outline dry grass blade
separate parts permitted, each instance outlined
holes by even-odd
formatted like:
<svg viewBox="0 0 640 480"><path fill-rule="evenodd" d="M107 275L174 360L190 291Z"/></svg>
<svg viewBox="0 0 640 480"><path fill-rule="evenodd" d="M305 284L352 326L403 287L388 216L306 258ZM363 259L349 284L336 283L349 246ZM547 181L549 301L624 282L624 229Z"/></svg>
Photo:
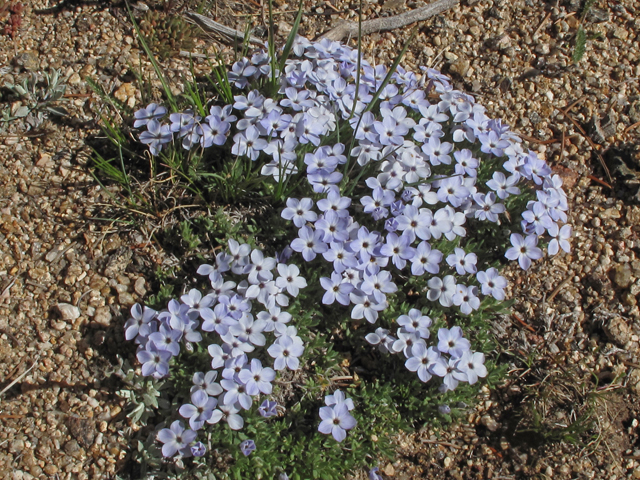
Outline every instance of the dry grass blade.
<svg viewBox="0 0 640 480"><path fill-rule="evenodd" d="M245 33L231 28L221 24L207 17L194 12L185 12L184 16L189 22L197 25L208 34L213 35L225 43L232 45L237 44L243 44L245 37ZM264 41L256 37L250 35L248 39L249 42L254 44L263 45Z"/></svg>
<svg viewBox="0 0 640 480"><path fill-rule="evenodd" d="M610 183L613 183L613 179L611 175L610 171L602 155L599 151L597 146L589 136L578 122L570 116L569 112L574 106L583 101L584 97L583 97L564 108L558 108L558 110L566 116L571 122L574 126L582 135L589 144L594 152L595 152L601 164Z"/></svg>
<svg viewBox="0 0 640 480"><path fill-rule="evenodd" d="M37 364L38 359L39 361L39 355L29 368L15 379L1 391L0 392L0 396L10 389L24 377L32 370L34 369Z"/></svg>

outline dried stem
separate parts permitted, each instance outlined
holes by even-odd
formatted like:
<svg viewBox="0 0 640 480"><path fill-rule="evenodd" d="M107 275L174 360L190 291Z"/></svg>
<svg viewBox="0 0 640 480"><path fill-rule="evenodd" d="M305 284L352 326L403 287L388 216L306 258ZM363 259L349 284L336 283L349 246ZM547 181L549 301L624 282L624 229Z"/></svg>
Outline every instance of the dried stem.
<svg viewBox="0 0 640 480"><path fill-rule="evenodd" d="M361 25L361 33L364 35L382 31L387 31L401 28L416 22L425 20L452 8L458 4L460 0L439 0L426 6L405 12L401 14L393 16L364 21ZM330 40L337 41L350 37L357 37L359 34L359 28L357 22L344 21L328 32L320 36L319 39L326 38Z"/></svg>

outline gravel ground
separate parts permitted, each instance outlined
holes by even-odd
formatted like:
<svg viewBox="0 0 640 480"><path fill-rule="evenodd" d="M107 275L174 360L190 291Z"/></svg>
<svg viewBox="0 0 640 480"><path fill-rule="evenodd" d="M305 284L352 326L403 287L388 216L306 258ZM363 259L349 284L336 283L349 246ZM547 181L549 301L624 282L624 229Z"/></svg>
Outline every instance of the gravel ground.
<svg viewBox="0 0 640 480"><path fill-rule="evenodd" d="M640 478L640 345L640 311L636 302L640 289L640 158L639 141L640 13L634 0L598 1L582 20L579 0L552 2L467 0L450 12L423 23L407 55L405 64L435 66L452 75L455 83L529 140L531 147L545 157L566 182L575 236L572 253L536 263L525 275L511 270L515 314L496 320L494 331L501 347L493 354L510 365L511 378L493 392L483 388L480 401L456 427L441 431L431 429L399 436L397 461L380 465L384 478L525 479L617 479ZM131 232L114 222L97 220L109 198L88 172L86 138L99 133L96 122L102 105L84 80L90 77L132 107L140 102L128 64L151 70L138 47L122 5L61 3L59 9L38 0L25 8L14 38L0 35L1 83L19 81L27 75L58 67L69 80L64 105L71 114L26 132L22 122L5 123L0 132L0 372L0 389L18 381L4 392L0 406L0 474L7 479L50 478L62 479L111 478L126 465L127 452L122 433L128 424L112 373L116 353L132 350L124 345L122 327L127 308L147 295L147 275L155 266L175 260L146 241L146 232ZM312 39L342 19L354 19L356 3L317 1L307 6L301 33ZM380 63L391 63L410 30L371 34L362 41L366 53ZM241 26L243 13L253 14L257 35L264 31L259 4L249 0L233 7L215 4L210 16L229 26ZM424 4L391 0L384 3L363 2L364 18L393 15ZM580 21L587 32L586 53L576 65L571 58ZM170 78L178 80L190 65L176 55L163 63ZM277 14L280 32L285 32L292 20L291 13ZM275 1L277 12L291 12L296 2ZM4 91L0 107L18 108ZM586 426L574 433L567 425ZM572 431L578 443L567 442ZM198 52L208 48L199 41Z"/></svg>

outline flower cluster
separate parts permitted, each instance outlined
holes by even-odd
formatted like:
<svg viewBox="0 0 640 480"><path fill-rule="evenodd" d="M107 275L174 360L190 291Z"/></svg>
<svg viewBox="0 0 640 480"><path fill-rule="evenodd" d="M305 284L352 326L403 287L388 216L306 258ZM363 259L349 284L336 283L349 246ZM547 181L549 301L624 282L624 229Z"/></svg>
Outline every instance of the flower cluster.
<svg viewBox="0 0 640 480"><path fill-rule="evenodd" d="M313 44L299 37L293 49L298 58L287 60L285 70L280 73L280 100L266 98L257 89L236 97L232 105L211 107L209 116L203 119L190 110L169 115L170 124L161 125L158 120L168 113L165 108L152 104L136 113L135 127L148 126L141 138L155 156L177 133L185 149L223 145L235 129L231 153L255 161L264 155L263 174L272 176L279 181L305 167L308 181L314 193L339 195L344 176L339 167L348 163L352 156L362 168L373 161L378 163L378 174L365 180L372 193L359 199L365 211L378 221L385 219L384 228L390 232L399 231L404 239L398 241L404 251L393 256L383 255L397 266L409 261L415 265L415 248L443 236L450 240L465 236L464 222L468 218L497 223L509 196L520 194L519 184L528 181L539 187L536 201L530 201L522 215L522 229L526 237L511 237L514 250L510 250L506 258L517 259L524 270L541 255L536 246L538 236L547 233L554 237L548 253L555 254L560 248L569 251L570 226L557 224L566 221L567 199L561 187L563 182L533 151L523 151L519 138L498 120L490 119L472 97L452 88L447 77L432 69L425 69L422 78L399 67L388 84L384 80L388 70L382 65L372 65L347 46L326 40ZM300 229L300 240L311 244L308 248L299 247L305 259L312 259L332 243L344 243L343 232L327 233L331 229L344 230L353 223L344 211L351 199L344 198L341 208L332 204L333 213L326 211L319 216L309 210L309 198L300 203L301 215L286 213ZM268 56L263 52L236 62L229 76L234 85L242 89L271 72ZM484 186L476 182L481 163L496 158L507 158ZM320 144L342 124L351 126L352 149L339 142L326 145ZM315 148L304 156L303 166L298 160L297 147L309 148ZM322 222L311 231L303 223L317 220ZM375 98L380 116L376 117L371 110ZM433 104L428 97L432 91L440 100ZM436 270L437 255L429 266ZM357 71L358 59L362 70Z"/></svg>
<svg viewBox="0 0 640 480"><path fill-rule="evenodd" d="M427 346L426 340L431 335L428 329L432 322L430 318L423 315L418 309L411 309L408 315L402 315L397 320L398 325L397 338L393 337L387 329L379 328L373 333L369 333L365 338L371 345L377 345L381 351L393 354L403 353L406 359L405 366L409 371L416 372L421 382L428 382L434 375L443 379L441 391L454 390L460 381L476 384L478 377L484 378L488 373L484 365L485 358L483 353L471 351L469 340L464 338L460 327L456 326L450 329L442 328L438 329L438 341L437 346Z"/></svg>
<svg viewBox="0 0 640 480"><path fill-rule="evenodd" d="M208 277L212 290L204 296L198 289L192 289L178 300L170 300L166 309L160 312L135 304L131 310L131 317L125 325L125 338L138 344L137 357L141 364L142 375L162 378L168 376L171 359L179 355L182 347L192 352L193 344L206 340L206 347L211 359L211 371L194 373L189 403L182 404L178 413L189 422L190 429L185 431L180 423L174 423L170 429L164 429L158 439L165 443L163 454L170 457L177 452L184 456L190 451L187 447L195 438L195 433L206 425L224 421L233 430L241 430L245 424L240 411L251 409L254 397L271 394L277 370L298 370L300 357L304 352L304 344L295 326L289 325L292 315L281 309L288 306L290 297L296 297L306 283L296 266L277 262L275 258L265 257L261 250L230 240L229 251L217 254L214 265L203 264L197 272ZM266 366L257 358L249 358L255 351L267 346L267 337L274 339L265 351L273 360L273 368ZM277 415L277 403L266 399L257 411L265 418ZM245 278L238 283L226 278L225 273ZM254 316L251 310L257 302L262 309ZM190 441L178 441L176 436Z"/></svg>
<svg viewBox="0 0 640 480"><path fill-rule="evenodd" d="M162 313L135 305L126 326L126 338L137 343L143 376L167 377L172 357L204 340L211 358L211 371L194 373L189 402L181 406L178 413L190 423L187 431L178 420L158 435L165 456L203 453L201 444L192 445L200 428L223 421L234 431L243 428L242 411L251 409L255 397L271 394L277 371L298 369L305 346L285 309L307 283L297 266L286 262L297 253L304 269L320 270L321 304L349 310L350 318L375 324L396 293L406 285L408 278L422 281L421 304L430 310L451 309L452 315L470 315L481 308L483 297L504 300L507 281L491 263L462 243L469 231L499 225L521 214L518 232L510 232L511 247L502 253L525 269L543 255L538 239L547 235L549 255L570 250L571 227L566 225L568 204L561 180L533 151L524 151L520 138L499 120L491 119L473 97L454 89L446 75L425 67L420 75L399 67L394 71L368 62L348 46L326 40L315 44L298 37L292 46L295 58L287 59L283 71L275 72L280 85L274 98L264 97L259 88L270 80L274 63L264 51L235 62L227 78L238 91L232 104L210 106L209 113L192 110L171 113L166 124L167 109L154 103L135 113L135 128L147 126L139 137L155 157L177 139L182 150L224 148L229 158L259 165L260 174L279 185L295 185L279 215L292 225L289 245L277 258L267 257L262 251L230 239L227 251L217 254L214 265L202 265L197 272L210 278L211 291L205 295L195 289L170 303ZM437 345L427 345L433 320L420 307L398 317L393 331L379 326L364 338L382 352L405 355L405 367L425 383L435 376L442 379L441 391L454 390L460 381L473 384L487 375L484 353L473 351L459 326L438 329ZM341 442L357 422L351 414L353 402L338 390L325 398L318 430ZM265 418L278 415L276 403L266 399L257 411ZM525 211L508 211L520 204L513 199L528 194ZM261 348L273 359L272 369L256 357ZM240 448L248 456L255 448L255 442L247 439ZM237 283L228 276L243 277ZM262 310L252 314L255 304Z"/></svg>

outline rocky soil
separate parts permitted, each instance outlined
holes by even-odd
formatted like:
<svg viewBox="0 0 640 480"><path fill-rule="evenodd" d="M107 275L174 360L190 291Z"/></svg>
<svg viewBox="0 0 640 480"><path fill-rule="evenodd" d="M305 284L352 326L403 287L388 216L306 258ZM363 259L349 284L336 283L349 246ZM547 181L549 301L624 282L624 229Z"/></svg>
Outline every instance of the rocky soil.
<svg viewBox="0 0 640 480"><path fill-rule="evenodd" d="M493 391L483 388L481 402L454 428L399 435L397 460L379 465L384 478L477 479L640 479L640 308L640 192L640 9L634 0L596 1L584 16L580 0L534 1L463 0L461 6L421 24L404 64L434 66L453 76L456 86L475 95L493 117L501 118L520 134L563 176L570 199L573 252L539 262L526 273L510 271L514 314L497 320L493 329L500 347L491 354L510 365L510 379ZM123 433L129 425L113 371L117 353L130 357L132 348L124 343L122 327L129 307L150 293L149 276L156 266L176 261L150 241L152 231L135 230L102 214L111 199L90 173L86 139L100 135L97 121L104 106L86 82L91 78L130 107L142 103L131 68L153 71L140 49L123 4L64 1L59 4L36 0L23 10L13 36L0 34L0 84L19 82L33 74L61 70L69 87L61 103L70 115L30 126L20 120L0 123L0 459L1 478L104 479L126 474L127 446ZM307 1L301 34L313 39L342 19L355 19L357 2ZM210 17L239 29L249 14L257 36L265 33L261 3L240 0L232 5L212 2ZM391 63L410 34L409 29L369 35L362 41L365 53L379 63ZM364 18L388 16L419 7L423 2L363 2ZM176 91L190 63L176 53L162 63ZM289 28L295 3L275 0L276 18L281 34ZM572 61L579 25L586 31L586 51L578 63ZM5 89L0 92L0 108L16 112L20 101ZM191 51L211 52L211 44L197 39ZM144 15L144 5L138 4L136 16ZM196 59L197 70L206 66Z"/></svg>

